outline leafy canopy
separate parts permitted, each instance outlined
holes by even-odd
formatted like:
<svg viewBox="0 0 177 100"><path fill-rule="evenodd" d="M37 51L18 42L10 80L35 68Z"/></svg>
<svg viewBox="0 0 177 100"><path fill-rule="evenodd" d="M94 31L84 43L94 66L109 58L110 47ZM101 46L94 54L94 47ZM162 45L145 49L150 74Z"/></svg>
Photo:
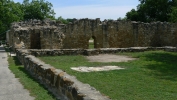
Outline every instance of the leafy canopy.
<svg viewBox="0 0 177 100"><path fill-rule="evenodd" d="M136 21L150 22L153 21L165 21L176 22L177 20L177 16L176 12L177 6L177 0L139 0L140 2L141 3L137 6L137 10L133 9L131 11L127 12L126 16L127 18L128 19Z"/></svg>
<svg viewBox="0 0 177 100"><path fill-rule="evenodd" d="M23 7L23 9L22 9L24 13L24 19L41 19L41 20L46 18L50 18L54 19L55 17L54 18L55 13L53 9L52 8L53 6L50 2L46 1L45 3L45 0L32 0L30 3L29 0L24 0L22 5Z"/></svg>
<svg viewBox="0 0 177 100"><path fill-rule="evenodd" d="M49 18L54 19L55 17L54 18L55 13L53 9L52 10L53 5L49 2L44 0L32 0L30 3L29 0L24 0L22 4L20 3L16 3L12 0L0 0L0 40L3 39L5 39L5 32L10 28L10 24L17 21L31 19L38 19L43 20L41 19Z"/></svg>
<svg viewBox="0 0 177 100"><path fill-rule="evenodd" d="M21 10L21 4L19 3L15 3L11 0L1 0L0 3L0 13L1 11L0 16L0 35L1 39L5 37L5 35L4 35L6 31L7 31L10 26L11 23L15 21L18 21L23 19L23 12Z"/></svg>

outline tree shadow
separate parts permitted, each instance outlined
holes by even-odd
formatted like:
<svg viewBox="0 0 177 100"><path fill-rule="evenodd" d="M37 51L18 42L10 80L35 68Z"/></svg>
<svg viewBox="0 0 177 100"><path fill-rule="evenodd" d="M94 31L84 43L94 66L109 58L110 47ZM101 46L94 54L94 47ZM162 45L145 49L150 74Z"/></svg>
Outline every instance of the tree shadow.
<svg viewBox="0 0 177 100"><path fill-rule="evenodd" d="M152 53L145 56L147 61L152 61L153 63L146 65L147 68L151 70L152 70L154 71L150 74L154 74L157 77L162 79L173 80L173 81L177 80L177 53L160 52L159 52L157 53Z"/></svg>
<svg viewBox="0 0 177 100"><path fill-rule="evenodd" d="M34 82L38 83L38 86L48 91L48 94L52 96L54 98L56 99L54 100L59 100L49 91L48 90L48 89L36 79L26 70L25 69L24 67L18 67L19 71L23 72L24 73L24 77L25 76ZM13 56L13 60L14 60L16 66L21 66L22 64L21 63L16 56Z"/></svg>
<svg viewBox="0 0 177 100"><path fill-rule="evenodd" d="M16 56L12 56L13 59L16 66L21 66L22 64L21 63Z"/></svg>
<svg viewBox="0 0 177 100"><path fill-rule="evenodd" d="M38 83L38 86L48 91L47 93L53 97L54 98L56 99L54 100L59 100L56 98L55 97L50 91L49 92L47 88L36 79L26 70L25 69L24 67L19 67L18 69L24 73L26 77L33 81L34 82Z"/></svg>

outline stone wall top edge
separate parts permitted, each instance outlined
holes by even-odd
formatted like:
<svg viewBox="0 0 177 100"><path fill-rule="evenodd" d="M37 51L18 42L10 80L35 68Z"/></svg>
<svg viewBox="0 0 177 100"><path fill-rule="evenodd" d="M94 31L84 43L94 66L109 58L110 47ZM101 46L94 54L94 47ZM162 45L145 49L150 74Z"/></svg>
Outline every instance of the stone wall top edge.
<svg viewBox="0 0 177 100"><path fill-rule="evenodd" d="M67 24L57 23L57 21L48 19L40 20L33 19L24 21L16 22L12 23L11 26L17 26L17 25L19 26L28 25L26 26L30 25L35 26L35 25L40 26L48 26L46 25L50 26L54 25L52 26L59 26L73 24L87 21L90 22L88 21L93 22L97 22L98 24L98 22L102 24L105 23L112 23L123 22L127 22L135 24L174 24L176 23L164 22L157 21L146 23L138 21L122 20L106 20L106 19L102 21L99 19L101 18L91 19L88 18L76 19L74 17L73 22Z"/></svg>
<svg viewBox="0 0 177 100"><path fill-rule="evenodd" d="M102 48L88 49L18 49L16 50L22 53L26 53L30 54L31 52L35 52L50 51L87 51L102 50L116 50L123 49L121 50L126 49L161 49L159 48L164 49L170 49L168 48L172 49L176 49L176 47L169 46L166 46L162 47L136 47L122 48Z"/></svg>

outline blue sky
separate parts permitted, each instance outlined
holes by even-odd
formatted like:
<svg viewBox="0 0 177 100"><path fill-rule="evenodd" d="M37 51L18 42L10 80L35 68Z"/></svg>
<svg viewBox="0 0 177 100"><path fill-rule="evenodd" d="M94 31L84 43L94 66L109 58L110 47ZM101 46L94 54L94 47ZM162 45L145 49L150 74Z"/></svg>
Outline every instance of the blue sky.
<svg viewBox="0 0 177 100"><path fill-rule="evenodd" d="M44 0L50 2L53 4L53 8L56 14L55 16L57 17L61 16L64 18L78 18L76 19L85 18L91 18L89 19L101 18L101 20L108 19L115 19L115 20L120 17L125 17L126 12L130 11L132 8L136 9L136 7L139 3L139 1L137 0ZM13 0L16 2L21 2L24 0Z"/></svg>

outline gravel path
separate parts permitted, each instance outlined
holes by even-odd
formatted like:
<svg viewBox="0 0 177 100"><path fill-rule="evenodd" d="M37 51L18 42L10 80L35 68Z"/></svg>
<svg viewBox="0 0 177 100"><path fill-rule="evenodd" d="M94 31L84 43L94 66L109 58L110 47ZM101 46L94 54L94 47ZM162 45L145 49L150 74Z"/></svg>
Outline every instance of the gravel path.
<svg viewBox="0 0 177 100"><path fill-rule="evenodd" d="M0 46L0 100L34 100L34 97L32 97L29 95L29 91L23 88L23 87L17 78L15 78L14 74L9 70L8 65L7 58L7 54L2 46Z"/></svg>

